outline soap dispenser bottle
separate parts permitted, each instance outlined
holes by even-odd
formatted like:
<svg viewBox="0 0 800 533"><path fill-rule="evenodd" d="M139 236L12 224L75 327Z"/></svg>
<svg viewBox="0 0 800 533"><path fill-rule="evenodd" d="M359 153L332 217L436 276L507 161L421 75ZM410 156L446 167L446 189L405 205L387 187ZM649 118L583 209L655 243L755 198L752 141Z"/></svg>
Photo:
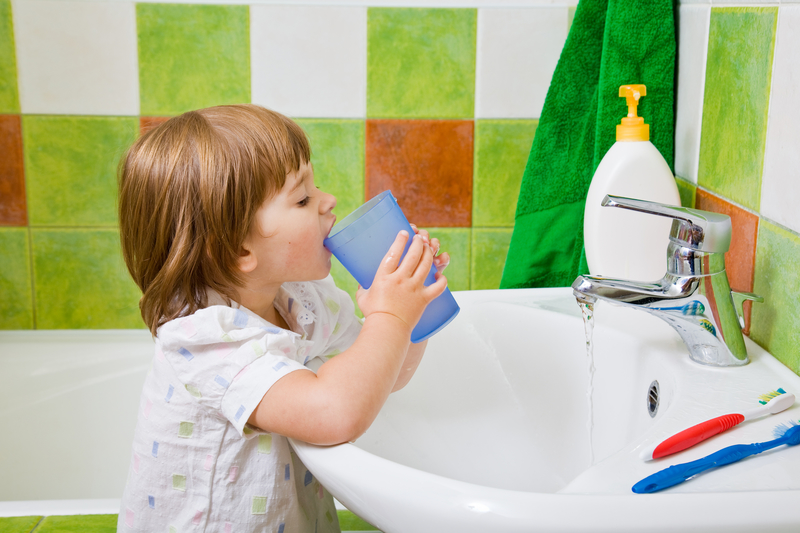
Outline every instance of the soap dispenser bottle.
<svg viewBox="0 0 800 533"><path fill-rule="evenodd" d="M658 150L649 140L649 126L637 113L638 100L647 93L645 85L622 85L618 95L627 99L628 113L616 127L616 141L602 159L593 176L587 196L584 214L584 243L587 262L591 275L639 281L655 281L661 279L666 270L666 256L672 219L653 216L626 210L603 208L600 203L607 194L680 206L680 198L675 179L667 163Z"/></svg>

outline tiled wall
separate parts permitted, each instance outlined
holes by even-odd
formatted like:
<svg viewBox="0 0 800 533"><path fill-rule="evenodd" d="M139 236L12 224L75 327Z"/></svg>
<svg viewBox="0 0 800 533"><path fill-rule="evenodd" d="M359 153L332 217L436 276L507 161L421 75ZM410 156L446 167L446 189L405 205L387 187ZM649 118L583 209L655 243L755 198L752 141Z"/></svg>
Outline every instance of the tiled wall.
<svg viewBox="0 0 800 533"><path fill-rule="evenodd" d="M114 166L120 153L142 128L188 109L221 103L251 101L271 107L297 119L312 139L314 166L321 186L338 196L340 217L383 188L392 188L413 221L434 231L454 258L447 275L454 290L497 287L510 237L519 183L549 82L568 29L575 2L516 1L501 9L496 1L444 2L448 9L374 7L365 0L348 6L216 5L17 0L0 0L0 297L0 329L140 327L136 290L121 264L116 233ZM800 4L789 2L682 1L679 7L679 54L675 166L685 204L732 215L735 241L726 259L733 287L763 295L766 301L747 310L749 335L800 374L800 170Z"/></svg>
<svg viewBox="0 0 800 533"><path fill-rule="evenodd" d="M749 336L796 372L800 374L800 217L800 3L791 2L682 1L679 12L679 55L675 169L686 198L693 198L697 208L730 214L733 222L733 245L725 260L733 288L757 293L765 297L765 303L753 305L748 318Z"/></svg>
<svg viewBox="0 0 800 533"><path fill-rule="evenodd" d="M497 288L512 229L519 184L548 86L566 36L576 0L513 0L506 9L498 1L444 2L445 8L389 8L362 1L303 6L268 3L167 4L114 1L0 0L0 329L142 328L137 306L138 294L120 259L115 206L115 166L124 148L145 128L186 110L223 103L256 102L294 117L311 137L317 184L337 196L340 219L366 199L389 187L413 223L431 229L453 257L447 273L452 290ZM356 283L337 265L333 276L352 293Z"/></svg>

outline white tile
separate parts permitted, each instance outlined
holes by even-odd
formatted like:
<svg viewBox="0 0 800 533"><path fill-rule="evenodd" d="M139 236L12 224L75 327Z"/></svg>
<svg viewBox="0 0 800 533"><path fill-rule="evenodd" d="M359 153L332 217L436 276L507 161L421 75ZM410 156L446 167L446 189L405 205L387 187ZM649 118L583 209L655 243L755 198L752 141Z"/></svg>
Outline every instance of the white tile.
<svg viewBox="0 0 800 533"><path fill-rule="evenodd" d="M23 113L105 115L139 115L139 93L136 24L134 2L100 2L17 0L13 4L13 12L21 109Z"/></svg>
<svg viewBox="0 0 800 533"><path fill-rule="evenodd" d="M366 114L366 69L367 9L362 7L288 6L254 5L250 7L252 101L293 117L319 117L364 118Z"/></svg>
<svg viewBox="0 0 800 533"><path fill-rule="evenodd" d="M785 6L780 7L773 65L773 72L765 154L765 163L762 183L760 212L764 216L795 231L800 232L800 135L800 41L800 6Z"/></svg>
<svg viewBox="0 0 800 533"><path fill-rule="evenodd" d="M681 5L679 13L678 60L678 82L676 108L677 112L675 130L675 171L677 176L696 184L698 171L706 64L711 6L697 5Z"/></svg>
<svg viewBox="0 0 800 533"><path fill-rule="evenodd" d="M478 21L475 113L477 118L539 118L548 88L567 36L569 15L567 7L544 7L521 9L478 9Z"/></svg>

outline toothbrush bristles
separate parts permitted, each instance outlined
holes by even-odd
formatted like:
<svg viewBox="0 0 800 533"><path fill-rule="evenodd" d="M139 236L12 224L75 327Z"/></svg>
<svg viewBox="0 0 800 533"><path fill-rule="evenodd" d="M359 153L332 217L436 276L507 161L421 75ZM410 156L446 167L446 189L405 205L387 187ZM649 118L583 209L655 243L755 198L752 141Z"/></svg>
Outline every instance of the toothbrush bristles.
<svg viewBox="0 0 800 533"><path fill-rule="evenodd" d="M783 437L786 433L786 432L795 427L800 426L800 421L790 420L789 421L777 425L773 430L773 435L778 438Z"/></svg>
<svg viewBox="0 0 800 533"><path fill-rule="evenodd" d="M772 399L781 395L786 394L786 391L781 388L776 389L778 390L759 396L759 404L765 405Z"/></svg>

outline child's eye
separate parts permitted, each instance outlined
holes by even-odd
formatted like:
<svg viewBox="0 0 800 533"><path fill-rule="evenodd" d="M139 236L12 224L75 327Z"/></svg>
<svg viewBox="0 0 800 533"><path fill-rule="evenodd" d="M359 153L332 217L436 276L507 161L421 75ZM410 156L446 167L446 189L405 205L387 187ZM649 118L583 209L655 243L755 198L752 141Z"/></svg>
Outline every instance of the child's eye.
<svg viewBox="0 0 800 533"><path fill-rule="evenodd" d="M307 196L300 201L299 201L297 205L301 207L302 207L306 206L309 202L311 197Z"/></svg>

